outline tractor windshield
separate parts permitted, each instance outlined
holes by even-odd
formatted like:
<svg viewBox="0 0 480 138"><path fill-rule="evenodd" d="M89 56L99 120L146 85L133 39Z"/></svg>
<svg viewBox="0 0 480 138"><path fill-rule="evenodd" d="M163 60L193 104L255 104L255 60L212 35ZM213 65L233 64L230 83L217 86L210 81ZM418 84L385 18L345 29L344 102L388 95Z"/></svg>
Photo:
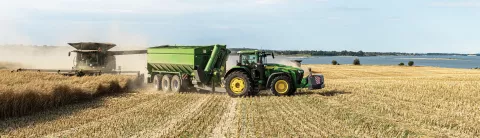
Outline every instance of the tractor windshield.
<svg viewBox="0 0 480 138"><path fill-rule="evenodd" d="M244 54L246 55L241 55L241 63L244 65L254 65L256 64L258 60L256 55L254 54Z"/></svg>

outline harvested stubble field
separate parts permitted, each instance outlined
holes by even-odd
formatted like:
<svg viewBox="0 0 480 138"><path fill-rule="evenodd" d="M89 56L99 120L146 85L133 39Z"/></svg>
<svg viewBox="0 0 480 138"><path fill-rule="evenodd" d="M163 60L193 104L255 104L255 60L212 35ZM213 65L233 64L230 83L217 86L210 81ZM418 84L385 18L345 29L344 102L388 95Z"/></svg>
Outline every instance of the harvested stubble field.
<svg viewBox="0 0 480 138"><path fill-rule="evenodd" d="M401 137L405 136L416 137L479 137L480 131L480 71L476 70L438 68L428 67L368 66L351 66L307 65L313 67L313 71L323 73L326 77L327 84L325 89L314 92L301 92L295 96L289 97L276 97L264 92L258 97L233 99L222 93L209 94L197 93L187 93L177 94L140 90L134 93L129 93L104 98L90 102L71 105L29 116L9 119L0 123L0 137L36 137L40 136L53 137L161 137L169 136L214 137L321 137L329 136L338 137Z"/></svg>
<svg viewBox="0 0 480 138"><path fill-rule="evenodd" d="M84 100L89 100L104 95L114 93L127 92L129 87L133 86L132 80L134 80L134 77L126 76L104 75L96 77L69 77L50 73L28 72L18 72L6 70L0 70L0 119L4 119L10 117L17 117L48 109L50 109Z"/></svg>

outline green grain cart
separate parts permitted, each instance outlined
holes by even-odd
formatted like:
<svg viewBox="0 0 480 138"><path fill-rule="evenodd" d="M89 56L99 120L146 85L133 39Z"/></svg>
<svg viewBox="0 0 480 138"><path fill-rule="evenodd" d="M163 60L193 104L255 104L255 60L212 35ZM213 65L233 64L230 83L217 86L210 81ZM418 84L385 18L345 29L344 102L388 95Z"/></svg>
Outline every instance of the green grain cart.
<svg viewBox="0 0 480 138"><path fill-rule="evenodd" d="M152 47L147 50L147 68L149 75L148 82L153 83L156 90L170 91L175 92L184 91L188 91L194 88L211 88L213 92L215 88L221 85L221 78L226 71L226 61L231 50L226 49L226 45L196 46L170 46L166 45L164 46Z"/></svg>
<svg viewBox="0 0 480 138"><path fill-rule="evenodd" d="M324 79L323 75L315 75L309 74L304 79L304 71L299 68L278 64L267 63L267 56L274 58L273 52L270 54L256 50L244 51L238 51L239 59L236 66L233 66L230 70L226 71L226 62L231 51L227 49L225 45L195 46L167 46L150 47L147 51L147 68L149 75L148 82L153 83L156 90L171 91L175 92L192 90L192 88L203 88L207 87L215 91L215 87L224 86L228 94L233 97L252 96L256 95L261 90L269 89L274 94L279 96L286 95L292 95L296 92L297 88L319 89L324 88Z"/></svg>

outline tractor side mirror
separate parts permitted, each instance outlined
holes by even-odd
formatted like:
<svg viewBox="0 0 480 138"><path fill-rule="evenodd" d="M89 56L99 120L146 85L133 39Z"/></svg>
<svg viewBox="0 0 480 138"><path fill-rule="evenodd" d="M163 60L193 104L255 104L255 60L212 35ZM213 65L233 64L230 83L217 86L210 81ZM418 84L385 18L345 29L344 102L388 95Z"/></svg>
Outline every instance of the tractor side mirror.
<svg viewBox="0 0 480 138"><path fill-rule="evenodd" d="M72 55L71 54L71 52L68 52L68 56Z"/></svg>
<svg viewBox="0 0 480 138"><path fill-rule="evenodd" d="M235 65L240 66L241 64L237 59L236 61L237 64Z"/></svg>

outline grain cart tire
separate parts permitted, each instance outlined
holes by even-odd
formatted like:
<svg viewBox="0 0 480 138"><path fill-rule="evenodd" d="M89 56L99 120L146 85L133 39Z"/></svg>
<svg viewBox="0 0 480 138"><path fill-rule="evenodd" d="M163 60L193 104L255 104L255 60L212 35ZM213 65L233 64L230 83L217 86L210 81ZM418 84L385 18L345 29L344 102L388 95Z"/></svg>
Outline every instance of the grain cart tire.
<svg viewBox="0 0 480 138"><path fill-rule="evenodd" d="M179 76L178 75L174 75L171 79L171 84L170 82L171 86L170 84L171 90L173 92L180 92L182 84L182 82Z"/></svg>
<svg viewBox="0 0 480 138"><path fill-rule="evenodd" d="M167 74L168 75L163 75L161 83L162 85L162 90L165 92L171 92L171 84L170 86L171 78L172 78L171 75Z"/></svg>
<svg viewBox="0 0 480 138"><path fill-rule="evenodd" d="M241 71L236 71L231 73L226 77L225 82L225 87L228 94L232 97L241 97L248 96L251 91L253 90L252 83L252 82L246 73Z"/></svg>
<svg viewBox="0 0 480 138"><path fill-rule="evenodd" d="M270 89L270 90L274 95L279 96L286 96L293 95L295 91L291 89L295 89L295 87L292 82L290 78L290 77L283 75L281 76L279 76L275 77L271 84Z"/></svg>
<svg viewBox="0 0 480 138"><path fill-rule="evenodd" d="M162 80L161 82L162 78L162 76L158 74L154 76L153 85L154 85L154 89L157 91L162 90L162 84L161 86L162 82L161 84Z"/></svg>

